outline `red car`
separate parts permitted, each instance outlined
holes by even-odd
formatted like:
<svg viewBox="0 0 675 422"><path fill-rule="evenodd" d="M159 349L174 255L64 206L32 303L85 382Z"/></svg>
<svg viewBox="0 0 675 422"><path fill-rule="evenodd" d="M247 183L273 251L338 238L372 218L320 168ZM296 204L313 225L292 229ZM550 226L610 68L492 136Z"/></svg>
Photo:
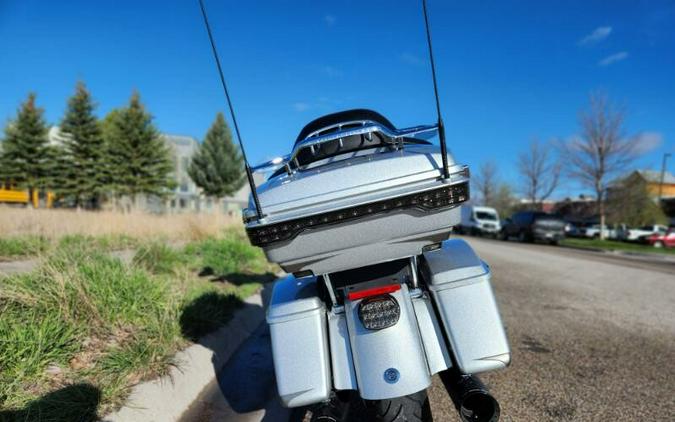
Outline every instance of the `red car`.
<svg viewBox="0 0 675 422"><path fill-rule="evenodd" d="M675 247L675 228L671 228L665 233L656 233L651 235L646 238L647 242L651 245L658 248L665 247Z"/></svg>

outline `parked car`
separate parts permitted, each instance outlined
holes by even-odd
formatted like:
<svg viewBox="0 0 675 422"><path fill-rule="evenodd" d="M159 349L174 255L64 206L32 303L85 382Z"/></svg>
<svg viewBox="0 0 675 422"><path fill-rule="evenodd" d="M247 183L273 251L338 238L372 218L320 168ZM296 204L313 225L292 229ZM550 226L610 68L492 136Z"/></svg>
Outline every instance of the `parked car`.
<svg viewBox="0 0 675 422"><path fill-rule="evenodd" d="M608 226L607 224L602 231L600 225L601 224L594 224L583 229L583 237L592 238L600 238L601 231L604 235L604 239L619 239L622 233L625 233L627 230L624 225Z"/></svg>
<svg viewBox="0 0 675 422"><path fill-rule="evenodd" d="M505 221L501 231L501 238L505 240L514 237L521 241L530 241L541 240L554 244L565 238L565 222L560 216L538 211L522 211L515 214Z"/></svg>
<svg viewBox="0 0 675 422"><path fill-rule="evenodd" d="M501 228L498 212L494 209L495 208L469 205L462 205L461 210L461 218L460 229L462 233L477 235L489 235L496 236L499 232Z"/></svg>
<svg viewBox="0 0 675 422"><path fill-rule="evenodd" d="M655 224L641 227L636 229L632 228L625 231L619 234L619 237L621 240L637 242L635 241L641 241L645 239L653 234L664 234L668 231L668 227L661 225Z"/></svg>
<svg viewBox="0 0 675 422"><path fill-rule="evenodd" d="M565 235L567 237L579 237L580 235L580 227L575 223L571 222L567 222L564 229Z"/></svg>
<svg viewBox="0 0 675 422"><path fill-rule="evenodd" d="M651 235L646 237L646 241L651 245L658 248L667 247L675 247L675 228L669 228L666 233L655 233Z"/></svg>

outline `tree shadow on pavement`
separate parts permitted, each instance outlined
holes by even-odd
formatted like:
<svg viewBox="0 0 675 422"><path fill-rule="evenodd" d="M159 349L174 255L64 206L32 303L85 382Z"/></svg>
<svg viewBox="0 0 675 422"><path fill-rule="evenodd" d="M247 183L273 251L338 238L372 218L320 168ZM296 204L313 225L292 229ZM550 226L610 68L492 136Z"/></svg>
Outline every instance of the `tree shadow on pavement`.
<svg viewBox="0 0 675 422"><path fill-rule="evenodd" d="M235 330L245 330L249 335L234 351L229 347L215 344L222 343L223 338L215 338L219 332L201 338L195 334L205 334L204 328L215 325L218 318L209 317L219 308L232 307L232 303L207 295L201 297L186 308L180 320L184 335L200 344L213 350L212 362L217 374L215 382L205 389L189 411L184 415L182 422L192 421L249 420L249 416L255 412L264 412L263 421L302 421L301 412L283 408L279 401L275 379L269 328L264 319L265 311L271 295L273 285L270 281L277 278L271 274L266 274L261 294L263 306L242 302L238 306L240 312L249 316L230 329ZM244 283L252 281L250 275L240 275L233 277L230 273L227 277L228 282ZM195 326L202 327L195 331Z"/></svg>
<svg viewBox="0 0 675 422"><path fill-rule="evenodd" d="M0 422L24 422L28 421L63 422L87 422L99 420L97 412L101 397L101 392L96 386L86 383L70 385L49 393L29 403L22 409L0 411Z"/></svg>

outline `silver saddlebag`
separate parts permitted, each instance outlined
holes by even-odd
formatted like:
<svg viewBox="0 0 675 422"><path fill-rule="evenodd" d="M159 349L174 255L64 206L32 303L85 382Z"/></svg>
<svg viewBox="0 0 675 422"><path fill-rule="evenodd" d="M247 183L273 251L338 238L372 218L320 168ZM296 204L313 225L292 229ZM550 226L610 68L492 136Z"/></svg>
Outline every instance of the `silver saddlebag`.
<svg viewBox="0 0 675 422"><path fill-rule="evenodd" d="M462 373L471 374L504 368L510 363L510 352L508 343L491 286L489 267L481 260L464 240L455 239L444 242L441 248L424 254L423 274L437 307L458 368Z"/></svg>
<svg viewBox="0 0 675 422"><path fill-rule="evenodd" d="M331 377L325 304L316 296L316 277L297 278L289 276L284 279L276 282L267 312L267 322L270 327L274 366L279 395L284 406L289 407L296 407L327 400L331 390Z"/></svg>

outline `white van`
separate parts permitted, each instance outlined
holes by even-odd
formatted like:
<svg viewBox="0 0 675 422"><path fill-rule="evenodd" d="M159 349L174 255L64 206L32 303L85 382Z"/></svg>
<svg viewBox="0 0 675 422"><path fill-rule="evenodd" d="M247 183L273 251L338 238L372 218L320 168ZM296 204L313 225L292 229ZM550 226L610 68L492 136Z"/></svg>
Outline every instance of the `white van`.
<svg viewBox="0 0 675 422"><path fill-rule="evenodd" d="M462 233L476 235L489 235L496 236L499 232L501 228L499 216L495 208L469 205L461 205L461 217L460 230Z"/></svg>

